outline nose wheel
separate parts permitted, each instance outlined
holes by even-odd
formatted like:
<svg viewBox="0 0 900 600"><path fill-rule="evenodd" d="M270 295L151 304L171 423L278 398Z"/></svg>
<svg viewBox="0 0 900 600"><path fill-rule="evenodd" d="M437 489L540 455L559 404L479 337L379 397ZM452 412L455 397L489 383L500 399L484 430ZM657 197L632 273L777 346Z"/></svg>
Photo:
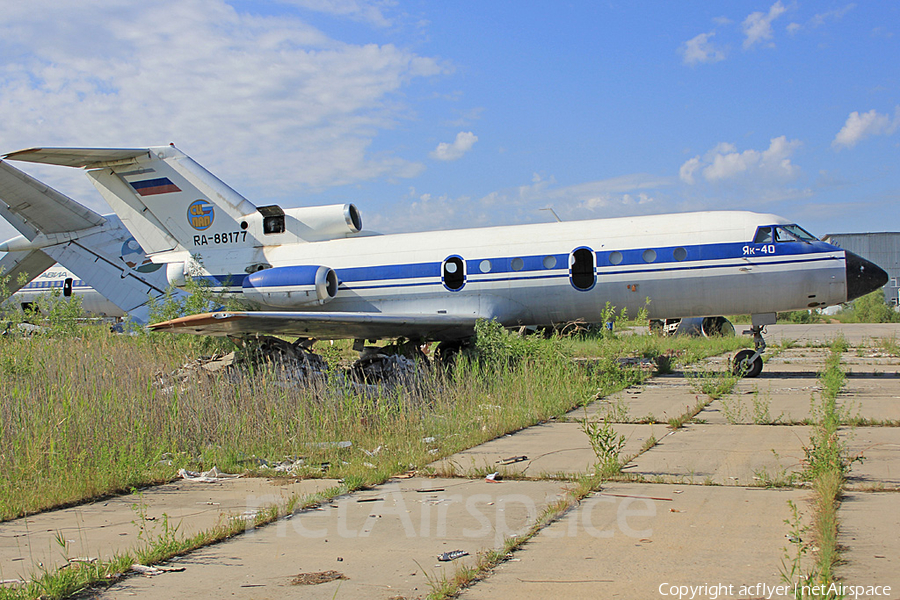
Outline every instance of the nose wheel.
<svg viewBox="0 0 900 600"><path fill-rule="evenodd" d="M750 330L743 332L753 334L755 350L744 349L738 352L733 359L733 374L743 377L752 378L759 376L763 368L762 354L766 348L766 344L762 334L764 326L753 326Z"/></svg>
<svg viewBox="0 0 900 600"><path fill-rule="evenodd" d="M763 366L763 362L762 358L757 351L746 349L740 351L734 356L733 363L733 374L744 377L752 378L757 376L762 372Z"/></svg>

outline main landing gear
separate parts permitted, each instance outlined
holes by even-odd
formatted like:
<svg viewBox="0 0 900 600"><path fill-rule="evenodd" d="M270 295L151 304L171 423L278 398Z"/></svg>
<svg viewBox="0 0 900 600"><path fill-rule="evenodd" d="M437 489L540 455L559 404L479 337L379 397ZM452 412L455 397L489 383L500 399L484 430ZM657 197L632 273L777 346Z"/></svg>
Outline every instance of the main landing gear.
<svg viewBox="0 0 900 600"><path fill-rule="evenodd" d="M754 341L754 350L745 349L737 352L732 361L733 368L732 372L736 375L751 378L759 376L763 368L763 361L762 356L767 346L762 334L766 326L777 322L775 313L752 315L752 328L743 332L745 334L752 334Z"/></svg>

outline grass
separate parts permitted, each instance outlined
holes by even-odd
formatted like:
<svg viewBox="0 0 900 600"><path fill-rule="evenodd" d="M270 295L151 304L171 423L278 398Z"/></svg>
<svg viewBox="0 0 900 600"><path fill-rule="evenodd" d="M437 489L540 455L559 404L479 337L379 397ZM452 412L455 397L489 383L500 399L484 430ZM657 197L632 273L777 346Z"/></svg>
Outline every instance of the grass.
<svg viewBox="0 0 900 600"><path fill-rule="evenodd" d="M621 364L621 357L668 356L688 361L728 351L736 341L663 339L629 335L577 339L519 340L501 330L486 330L496 348L478 357L462 357L453 369L425 368L412 385L371 388L364 394L334 371L329 378L300 385L288 383L273 365L259 364L245 371L209 373L201 370L181 379L170 375L200 355L231 349L224 340L155 334L115 335L100 326L78 326L28 338L5 336L0 339L0 477L0 521L169 481L179 469L204 470L216 466L225 471L275 475L270 466L287 458L298 465L292 476L341 478L346 490L379 483L396 473L415 469L460 450L560 415L594 400L643 381L650 372ZM184 539L168 528L143 547L109 561L72 565L53 573L38 573L24 588L0 590L0 597L66 597L89 584L114 580L134 562L154 563L228 537L243 529L240 521ZM328 344L324 353L333 366L346 361L348 346ZM276 518L291 507L275 507L258 515L259 523ZM573 361L578 354L593 357L589 362Z"/></svg>
<svg viewBox="0 0 900 600"><path fill-rule="evenodd" d="M841 354L849 348L843 339L833 340L825 370L819 375L822 386L819 404L814 407L816 422L808 445L804 447L805 459L801 477L811 484L814 495L812 532L817 549L815 565L810 572L803 574L799 567L801 557L809 548L797 541L795 555L790 561L790 568L783 564L782 575L786 581L800 584L797 598L810 597L802 593L802 586L829 586L836 581L834 570L840 559L840 548L838 544L839 524L837 514L846 477L855 458L851 457L838 435L843 415L836 402L845 382L845 375L840 366ZM794 517L795 538L799 539L798 522L796 508L792 506ZM822 598L832 598L836 596L826 594L813 597Z"/></svg>
<svg viewBox="0 0 900 600"><path fill-rule="evenodd" d="M414 386L379 389L375 395L360 394L346 381L314 382L308 386L288 385L266 365L231 375L198 372L183 383L167 375L202 354L222 349L221 342L186 336L156 335L115 336L101 327L81 327L73 335L0 338L0 472L0 521L170 480L180 468L273 474L265 465L302 458L304 465L293 474L304 477L357 477L367 482L420 466L457 451L553 417L643 380L649 373L620 365L617 359L646 352L649 346L664 354L664 340L629 335L589 340L528 340L535 347L512 361L461 360L454 370L427 369ZM717 340L674 340L686 356L702 356L722 352ZM590 348L596 359L582 366L571 359L576 350ZM351 441L349 448L328 447L339 441Z"/></svg>

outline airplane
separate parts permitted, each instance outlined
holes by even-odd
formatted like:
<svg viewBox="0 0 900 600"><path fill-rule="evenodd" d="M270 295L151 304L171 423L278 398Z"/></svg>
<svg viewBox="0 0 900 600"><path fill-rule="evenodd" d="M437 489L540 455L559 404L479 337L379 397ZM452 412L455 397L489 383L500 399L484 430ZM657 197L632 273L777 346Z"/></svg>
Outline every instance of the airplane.
<svg viewBox="0 0 900 600"><path fill-rule="evenodd" d="M149 320L151 299L161 299L167 292L168 282L161 264L153 263L115 214L102 216L5 162L0 161L0 214L23 234L0 244L0 252L8 253L0 260L0 276L7 281L5 294L11 294L20 304L33 302L38 294L59 286L64 296L81 295L86 312L116 317L127 313L135 323L142 324ZM173 295L177 298L184 293L179 291ZM64 269L54 267L58 262Z"/></svg>
<svg viewBox="0 0 900 600"><path fill-rule="evenodd" d="M97 317L120 318L126 316L123 310L111 302L83 281L75 274L56 262L54 265L21 287L9 297L11 306L26 310L35 306L41 296L58 289L63 298L79 297L82 308L86 313ZM4 275L7 271L3 270L0 275Z"/></svg>
<svg viewBox="0 0 900 600"><path fill-rule="evenodd" d="M360 211L352 204L284 209L276 205L258 207L171 145L128 149L76 148L33 148L6 154L5 159L82 168L155 265L165 263L168 282L181 286L192 272L217 289L249 300L256 309L198 314L151 325L151 329L206 335L284 334L328 339L351 338L361 350L366 340L401 337L439 341L438 355L452 354L471 338L477 319L495 319L505 326L543 326L577 320L600 322L606 304L635 313L649 300L650 319L701 317L720 314L751 314L754 350L743 350L734 357L734 370L752 378L762 372L765 326L776 322L776 312L828 306L850 301L884 285L889 277L881 268L862 257L822 241L789 220L773 215L742 211L701 212L384 235L363 233Z"/></svg>

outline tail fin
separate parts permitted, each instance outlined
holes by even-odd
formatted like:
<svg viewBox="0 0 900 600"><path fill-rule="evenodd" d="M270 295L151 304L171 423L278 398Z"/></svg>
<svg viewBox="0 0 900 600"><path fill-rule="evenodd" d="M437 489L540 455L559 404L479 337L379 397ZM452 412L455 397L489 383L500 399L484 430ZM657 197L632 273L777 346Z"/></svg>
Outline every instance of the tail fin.
<svg viewBox="0 0 900 600"><path fill-rule="evenodd" d="M195 246L192 241L198 233L209 229L215 221L218 230L225 224L227 230L240 231L243 218L257 212L257 207L174 146L164 146L142 149L86 149L40 148L19 151L6 156L10 159L86 168L94 184L149 255L175 251L184 251Z"/></svg>
<svg viewBox="0 0 900 600"><path fill-rule="evenodd" d="M150 298L158 298L166 293L167 281L164 265L152 263L135 239L115 215L101 216L41 182L7 164L0 162L0 213L24 235L0 244L0 250L9 252L0 262L0 266L8 267L19 283L19 273L25 273L24 279L31 280L57 261L140 323L148 320Z"/></svg>

